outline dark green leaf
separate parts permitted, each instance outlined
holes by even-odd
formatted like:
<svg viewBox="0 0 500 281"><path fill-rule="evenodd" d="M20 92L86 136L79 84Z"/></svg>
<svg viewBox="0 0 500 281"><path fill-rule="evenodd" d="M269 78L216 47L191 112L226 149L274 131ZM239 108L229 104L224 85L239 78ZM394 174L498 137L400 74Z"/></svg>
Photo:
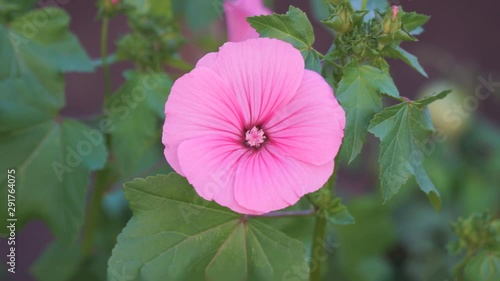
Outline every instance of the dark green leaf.
<svg viewBox="0 0 500 281"><path fill-rule="evenodd" d="M247 18L247 20L250 24L260 35L262 37L276 38L292 44L298 51L311 50L314 39L314 33L313 28L305 13L299 9L292 6L290 6L289 11L284 15L276 14L263 16L259 16Z"/></svg>
<svg viewBox="0 0 500 281"><path fill-rule="evenodd" d="M76 271L82 259L80 248L70 244L63 243L59 241L56 241L51 243L48 247L35 263L31 269L31 271L38 281L66 281L70 279Z"/></svg>
<svg viewBox="0 0 500 281"><path fill-rule="evenodd" d="M5 171L12 168L16 169L16 217L20 226L30 219L43 219L56 236L67 240L71 240L77 237L83 223L85 207L85 202L90 171L102 168L106 162L107 154L101 132L89 128L79 122L71 120L66 120L61 123L57 123L53 121L45 121L24 129L11 131L0 135L0 155L9 161L1 161L0 168ZM0 182L3 187L7 187L7 173L2 173L0 177ZM0 197L3 202L7 202L7 188L1 188ZM5 219L7 208L2 208L0 212ZM6 228L2 226L1 231L5 234Z"/></svg>
<svg viewBox="0 0 500 281"><path fill-rule="evenodd" d="M304 58L305 62L305 66L307 69L312 70L318 73L321 73L321 64L319 56L317 52L313 50L303 50L305 51L301 51L301 53Z"/></svg>
<svg viewBox="0 0 500 281"><path fill-rule="evenodd" d="M401 186L413 175L421 189L427 194L432 204L436 210L440 208L440 198L439 193L433 184L422 166L424 154L421 149L433 129L429 115L426 106L433 101L439 99L443 98L451 91L445 91L436 95L425 98L419 101L411 102L405 101L399 104L385 109L374 117L370 124L369 131L381 140L379 163L380 165L380 183L384 200L386 201L398 192Z"/></svg>
<svg viewBox="0 0 500 281"><path fill-rule="evenodd" d="M382 105L380 93L384 93L396 97L400 95L392 79L388 74L377 68L367 65L360 65L357 61L353 61L345 67L343 77L339 84L337 91L337 97L341 105L346 112L347 120L344 139L342 147L343 153L346 153L350 163L360 153L366 138L369 123L374 114L382 109Z"/></svg>
<svg viewBox="0 0 500 281"><path fill-rule="evenodd" d="M394 48L396 49L391 49L389 56L393 57L394 58L400 59L417 71L422 75L425 77L428 77L428 75L420 64L417 57L410 53L399 47Z"/></svg>
<svg viewBox="0 0 500 281"><path fill-rule="evenodd" d="M253 220L249 220L212 202L208 202L198 197L186 180L177 174L171 174L135 180L125 184L125 193L134 215L118 238L118 243L109 262L108 275L110 280L167 280L171 281L200 280L280 280L288 275L294 277L294 270L306 270L307 266L305 249L301 243L264 224ZM307 272L299 277L295 280L307 280Z"/></svg>
<svg viewBox="0 0 500 281"><path fill-rule="evenodd" d="M53 119L59 110L64 104L64 81L61 72L72 71L92 71L92 64L74 35L69 32L69 16L62 10L55 8L45 8L30 12L10 23L8 27L0 25L0 66L0 87L2 91L0 95L2 102L0 106L0 132L21 128L42 121Z"/></svg>
<svg viewBox="0 0 500 281"><path fill-rule="evenodd" d="M160 119L164 118L164 106L172 84L171 80L163 73L155 73L127 72L126 77L127 81L107 103L107 110L110 124L109 129L112 144L111 149L118 168L118 172L122 178L129 178L141 165L144 156L159 143L160 138L159 131ZM161 153L157 153L158 158L163 157Z"/></svg>

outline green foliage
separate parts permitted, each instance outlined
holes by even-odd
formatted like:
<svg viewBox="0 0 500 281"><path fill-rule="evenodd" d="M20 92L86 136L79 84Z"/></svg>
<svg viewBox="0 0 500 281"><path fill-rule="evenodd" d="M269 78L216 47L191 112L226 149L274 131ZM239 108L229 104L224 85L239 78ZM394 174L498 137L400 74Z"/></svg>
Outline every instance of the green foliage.
<svg viewBox="0 0 500 281"><path fill-rule="evenodd" d="M402 185L405 184L409 177L413 175L415 177L420 189L426 193L435 209L438 210L441 204L439 193L423 168L422 163L424 154L421 149L433 129L426 107L430 103L435 100L444 98L450 91L445 91L433 96L431 96L418 101L404 101L399 104L385 109L376 115L370 123L369 131L381 140L379 164L380 164L380 183L384 200L384 202L397 193Z"/></svg>
<svg viewBox="0 0 500 281"><path fill-rule="evenodd" d="M259 16L247 18L247 20L254 29L263 37L276 38L282 40L291 44L300 51L305 60L307 68L318 72L320 70L318 53L312 48L315 38L312 26L304 12L297 8L290 6L289 10L285 15L275 14L267 16Z"/></svg>
<svg viewBox="0 0 500 281"><path fill-rule="evenodd" d="M360 152L366 139L368 125L375 113L379 112L382 108L381 94L383 93L395 97L399 97L399 93L390 76L381 70L369 65L361 65L358 61L353 61L344 67L344 74L337 89L336 95L341 105L346 112L346 125L344 138L342 148L342 153L347 157L349 162L353 161Z"/></svg>
<svg viewBox="0 0 500 281"><path fill-rule="evenodd" d="M482 252L470 260L464 270L464 281L495 281L500 279L500 253L494 253Z"/></svg>
<svg viewBox="0 0 500 281"><path fill-rule="evenodd" d="M84 218L85 197L91 171L102 168L107 157L102 134L75 120L56 120L58 112L64 105L64 83L61 72L74 71L92 71L91 63L75 36L69 32L69 16L62 10L55 8L45 8L29 12L11 21L8 26L0 26L0 48L2 52L0 64L7 67L0 69L0 79L2 103L0 103L0 153L10 160L0 163L2 169L16 168L18 177L23 179L16 186L16 215L20 226L35 218L44 220L57 237L64 240L73 240L79 234ZM0 198L7 203L7 189L1 189ZM0 175L1 184L6 187L7 175ZM7 209L1 209L2 217L7 217ZM7 229L2 226L2 234Z"/></svg>
<svg viewBox="0 0 500 281"><path fill-rule="evenodd" d="M428 75L420 64L417 57L399 47L389 50L387 55L390 57L396 58L401 60L410 66L417 71L422 75L425 77L428 77Z"/></svg>
<svg viewBox="0 0 500 281"><path fill-rule="evenodd" d="M413 35L417 35L421 33L423 31L422 26L426 23L427 23L430 18L429 16L421 14L419 14L415 12L410 12L412 13L404 13L402 17L402 22L404 27L406 31Z"/></svg>
<svg viewBox="0 0 500 281"><path fill-rule="evenodd" d="M160 123L159 121L164 119L164 112L163 108L172 85L170 78L163 73L157 72L146 73L142 72L130 71L125 74L127 80L117 92L106 102L106 110L108 114L108 119L106 120L110 125L107 132L111 135L111 151L113 154L116 165L117 171L121 178L127 179L139 169L144 161L144 157L150 150L154 150L157 157L150 162L156 162L163 156L158 148L160 136L159 128Z"/></svg>
<svg viewBox="0 0 500 281"><path fill-rule="evenodd" d="M278 280L295 268L301 269L307 268L305 250L301 243L288 237L271 227L232 212L212 202L207 202L199 197L185 179L176 174L171 174L135 180L125 184L125 193L134 215L118 238L118 243L109 262L108 275L111 280L126 276L130 280Z"/></svg>
<svg viewBox="0 0 500 281"><path fill-rule="evenodd" d="M328 221L334 224L344 225L347 224L353 224L355 221L354 217L350 214L348 210L342 203L341 198L336 197L333 193L333 178L331 178L325 186L319 190L315 192L308 195L307 197L311 203L315 206L316 210L316 216L321 216L326 217Z"/></svg>
<svg viewBox="0 0 500 281"><path fill-rule="evenodd" d="M17 168L16 177L20 178L16 187L16 217L21 225L32 219L43 219L59 239L72 240L76 238L80 231L84 220L85 200L90 172L103 167L107 157L103 136L99 131L91 129L77 121L68 119L60 123L53 121L44 121L36 123L29 127L11 131L0 135L0 153L11 161L3 161L0 166L5 171L11 168ZM7 203L7 189L1 189L0 194L0 199ZM7 187L7 174L0 175L0 182ZM3 207L0 211L3 217L7 217L7 209ZM5 233L7 227L2 227L2 232Z"/></svg>
<svg viewBox="0 0 500 281"><path fill-rule="evenodd" d="M61 73L71 71L92 71L91 63L75 36L68 31L69 17L64 11L54 8L46 8L27 13L11 22L8 26L0 25L0 50L2 50L0 58L0 65L5 66L0 69L0 83L2 103L0 103L0 133L29 126L40 121L48 121L54 118L59 110L64 104L64 81Z"/></svg>
<svg viewBox="0 0 500 281"><path fill-rule="evenodd" d="M77 269L81 260L81 253L79 247L71 247L71 244L68 244L57 241L49 245L38 259L31 269L34 276L36 276L38 281L65 281L69 279Z"/></svg>
<svg viewBox="0 0 500 281"><path fill-rule="evenodd" d="M486 213L475 214L465 219L459 218L457 222L451 225L459 240L449 244L449 250L455 254L459 254L465 251L465 256L460 264L458 264L454 271L455 276L460 280L469 281L491 281L500 279L500 220L496 219L492 219L490 215Z"/></svg>

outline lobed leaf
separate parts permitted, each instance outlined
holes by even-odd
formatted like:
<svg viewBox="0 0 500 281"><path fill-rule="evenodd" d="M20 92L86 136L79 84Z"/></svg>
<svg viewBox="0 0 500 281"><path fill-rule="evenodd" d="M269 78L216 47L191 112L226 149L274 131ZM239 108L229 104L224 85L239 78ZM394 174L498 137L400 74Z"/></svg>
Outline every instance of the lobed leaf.
<svg viewBox="0 0 500 281"><path fill-rule="evenodd" d="M306 270L307 266L305 249L301 243L288 237L269 226L244 217L214 203L205 201L199 197L185 179L175 173L127 182L124 187L126 196L134 215L118 238L118 242L108 263L108 280L173 280L281 280L293 275L295 270ZM305 274L298 276L296 280L307 280L308 275L306 271Z"/></svg>
<svg viewBox="0 0 500 281"><path fill-rule="evenodd" d="M387 94L395 97L399 97L399 93L390 75L379 69L368 65L360 65L357 61L353 61L344 67L344 74L339 84L336 94L339 101L342 107L345 111L347 117L342 148L342 153L348 156L349 162L353 161L360 152L366 139L367 131L370 121L374 114L382 110L381 93Z"/></svg>
<svg viewBox="0 0 500 281"><path fill-rule="evenodd" d="M433 129L426 106L433 101L439 99L443 98L451 91L445 91L436 95L425 98L419 101L411 102L404 102L394 106L388 107L376 115L370 123L369 131L381 140L379 161L380 167L380 183L384 200L386 201L398 192L401 186L407 181L410 176L415 176L417 182L421 190L425 192L436 210L440 209L440 197L439 193L423 168L422 163L424 155L421 149L428 136L432 133Z"/></svg>

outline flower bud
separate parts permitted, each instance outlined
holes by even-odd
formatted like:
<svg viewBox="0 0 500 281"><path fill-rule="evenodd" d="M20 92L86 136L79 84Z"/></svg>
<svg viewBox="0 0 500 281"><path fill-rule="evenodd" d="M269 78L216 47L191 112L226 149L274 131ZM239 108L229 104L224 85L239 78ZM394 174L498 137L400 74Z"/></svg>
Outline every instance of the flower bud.
<svg viewBox="0 0 500 281"><path fill-rule="evenodd" d="M352 7L349 2L344 2L339 5L335 7L332 5L330 5L331 14L328 18L322 21L324 24L333 29L338 33L344 33L350 31L352 28L352 22L351 17L354 12Z"/></svg>
<svg viewBox="0 0 500 281"><path fill-rule="evenodd" d="M401 19L398 12L399 10L398 6L394 6L392 9L392 14L388 11L385 15L381 22L382 26L382 32L385 34L389 34L394 33L399 29L401 28Z"/></svg>

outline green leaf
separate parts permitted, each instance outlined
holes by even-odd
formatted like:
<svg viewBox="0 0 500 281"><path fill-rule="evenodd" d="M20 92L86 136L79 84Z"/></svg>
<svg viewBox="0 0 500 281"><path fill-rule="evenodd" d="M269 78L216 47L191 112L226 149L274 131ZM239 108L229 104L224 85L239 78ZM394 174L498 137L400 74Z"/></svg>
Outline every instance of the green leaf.
<svg viewBox="0 0 500 281"><path fill-rule="evenodd" d="M292 6L290 6L289 11L284 15L278 14L250 17L246 19L250 24L260 35L262 37L276 38L291 44L300 51L306 51L311 50L314 40L314 33L313 28L305 13L299 9Z"/></svg>
<svg viewBox="0 0 500 281"><path fill-rule="evenodd" d="M353 161L360 152L366 139L367 131L369 123L374 114L382 109L381 93L387 94L395 97L399 97L399 93L391 77L383 71L377 68L367 65L360 65L357 61L353 61L344 67L344 74L339 84L336 95L341 105L346 112L347 121L342 149L342 153L347 155L349 162Z"/></svg>
<svg viewBox="0 0 500 281"><path fill-rule="evenodd" d="M138 179L125 184L125 193L134 215L118 238L118 242L109 261L108 274L109 280L167 280L172 281L183 280L280 280L288 275L293 277L296 269L303 273L307 268L306 253L303 245L269 226L237 214L212 202L208 202L198 197L185 178L173 173L144 179ZM307 280L307 272L293 280Z"/></svg>
<svg viewBox="0 0 500 281"><path fill-rule="evenodd" d="M317 51L312 48L314 41L314 33L313 28L305 13L299 9L292 6L290 6L289 11L284 15L278 14L250 17L246 19L254 29L263 37L276 38L291 44L300 51L305 61L306 68L314 71L320 73L321 69L320 59Z"/></svg>
<svg viewBox="0 0 500 281"><path fill-rule="evenodd" d="M430 18L430 16L425 15L414 12L407 13L405 12L402 16L402 23L405 30L411 34L416 30L420 28L426 23L427 23Z"/></svg>
<svg viewBox="0 0 500 281"><path fill-rule="evenodd" d="M428 76L424 69L423 68L420 64L417 57L410 53L400 47L396 47L395 49L391 49L389 55L391 57L395 58L400 59L417 71L422 75L427 78Z"/></svg>
<svg viewBox="0 0 500 281"><path fill-rule="evenodd" d="M52 121L44 121L29 127L0 134L0 155L10 160L1 162L0 169L4 171L8 169L17 169L15 174L16 180L15 192L16 204L16 216L19 228L30 219L43 219L56 236L67 241L72 240L78 236L84 219L85 202L90 171L102 168L106 162L107 154L103 137L100 131L91 129L79 122L72 120L66 120L59 123ZM0 182L4 188L0 189L0 198L3 202L7 202L7 173L1 173ZM7 208L2 208L0 212L3 218L7 217ZM1 232L5 234L6 228L2 220Z"/></svg>
<svg viewBox="0 0 500 281"><path fill-rule="evenodd" d="M127 80L119 90L107 101L106 109L109 115L108 123L110 121L109 132L111 135L111 149L118 168L119 175L123 178L128 178L140 167L144 156L152 149L158 145L160 137L159 132L160 124L159 120L164 118L164 106L172 84L170 78L163 73L147 73L131 71L125 74ZM157 153L158 157L163 157L161 153Z"/></svg>
<svg viewBox="0 0 500 281"><path fill-rule="evenodd" d="M80 263L81 263L82 259L80 248L70 244L63 243L60 241L56 241L51 243L31 268L31 271L38 281L65 281L69 280L77 270Z"/></svg>
<svg viewBox="0 0 500 281"><path fill-rule="evenodd" d="M500 280L500 253L486 252L482 252L471 259L467 264L464 270L464 281L495 281Z"/></svg>
<svg viewBox="0 0 500 281"><path fill-rule="evenodd" d="M300 52L304 58L305 62L305 68L311 70L312 70L320 74L321 74L321 64L319 56L317 52L313 50L305 50Z"/></svg>
<svg viewBox="0 0 500 281"><path fill-rule="evenodd" d="M425 192L436 210L440 209L440 197L439 193L422 167L424 154L422 148L428 136L432 133L433 129L432 124L426 106L430 103L435 100L444 98L450 91L445 91L433 96L427 97L421 100L413 102L405 101L397 105L386 108L381 112L375 115L370 124L369 131L381 140L379 163L380 165L380 183L384 200L386 201L398 192L400 188L408 179L411 175L415 176L417 182L421 190Z"/></svg>
<svg viewBox="0 0 500 281"><path fill-rule="evenodd" d="M64 83L62 72L73 71L92 71L91 61L87 56L74 35L69 32L69 16L62 10L55 8L45 8L29 12L10 23L9 27L0 25L0 75L0 97L2 101L0 105L0 133L10 130L28 126L32 124L53 119L59 110L64 104Z"/></svg>

